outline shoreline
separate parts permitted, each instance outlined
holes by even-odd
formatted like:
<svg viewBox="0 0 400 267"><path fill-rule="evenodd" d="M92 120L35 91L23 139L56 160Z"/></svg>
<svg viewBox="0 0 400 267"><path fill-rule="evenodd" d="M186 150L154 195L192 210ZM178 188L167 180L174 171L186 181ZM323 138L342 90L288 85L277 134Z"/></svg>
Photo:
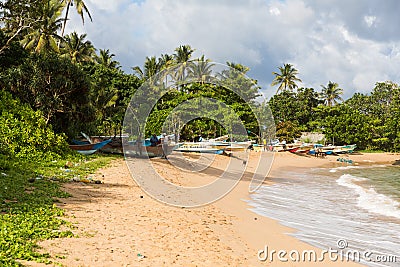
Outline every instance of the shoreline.
<svg viewBox="0 0 400 267"><path fill-rule="evenodd" d="M248 244L254 249L262 250L266 246L277 251L283 250L288 252L292 250L302 251L307 250L313 250L317 251L317 256L323 249L317 248L288 234L298 231L297 230L283 225L279 220L272 219L268 217L260 215L255 212L251 211L251 206L246 202L251 200L247 188L249 183L243 183L236 188L227 197L214 204L220 208L225 212L236 215L240 220L235 223L238 233L247 240ZM269 175L264 183L267 186L273 183L279 183L280 176L282 172L280 169L285 169L285 171L296 171L303 172L313 168L322 168L327 169L349 165L344 163L338 162L336 157L329 157L321 159L310 157L300 157L295 155L282 153L277 152L275 156L274 164ZM355 162L354 166L383 165L392 165L400 158L400 154L394 153L366 153L350 155L347 157ZM272 262L264 262L269 266L304 266L316 265L331 266L355 266L361 264L349 262L335 262L326 260L323 262L282 262L278 261ZM241 200L240 209L236 209L239 204L234 204L236 198ZM295 163L287 158L293 158L297 156ZM268 229L263 228L264 225L269 225Z"/></svg>
<svg viewBox="0 0 400 267"><path fill-rule="evenodd" d="M66 210L66 220L70 221L77 227L73 231L79 238L67 238L45 241L40 244L45 252L49 253L55 261L67 266L201 266L287 266L356 266L356 263L348 262L302 262L260 261L257 257L258 252L267 246L271 250L299 251L314 250L318 253L323 251L287 234L296 230L282 225L279 221L256 214L247 203L250 195L248 188L250 175L255 166L250 160L246 169L246 174L231 192L221 199L209 205L191 209L168 206L149 197L139 188L131 177L124 160L116 160L112 165L97 172L95 178L104 181L102 185L75 183L66 183L63 188L73 196L56 205ZM285 152L276 154L272 170L265 181L265 185L282 180L281 169L298 171L310 168L319 168L339 165L334 156L323 159L311 157L302 157ZM154 159L156 169L169 177L171 181L178 184L199 186L199 181L210 182L210 171L205 174L195 173L189 175L175 168L165 160ZM400 159L400 154L391 155L387 154L371 156L365 155L357 155L357 161L381 159L388 163ZM212 168L216 176L227 157L219 156L215 159L217 168ZM49 266L41 263L24 262L28 266Z"/></svg>

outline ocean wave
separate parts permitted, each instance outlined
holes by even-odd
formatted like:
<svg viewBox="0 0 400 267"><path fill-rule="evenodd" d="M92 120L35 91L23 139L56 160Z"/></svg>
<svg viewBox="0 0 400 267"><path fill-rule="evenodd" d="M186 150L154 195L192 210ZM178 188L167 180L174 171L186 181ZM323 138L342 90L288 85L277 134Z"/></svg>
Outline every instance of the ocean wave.
<svg viewBox="0 0 400 267"><path fill-rule="evenodd" d="M343 166L332 168L329 170L329 172L334 173L341 170L356 169L360 169L360 168L364 169L371 168L378 168L389 167L386 165L379 165L363 166L359 166L350 165L346 166Z"/></svg>
<svg viewBox="0 0 400 267"><path fill-rule="evenodd" d="M373 187L365 188L356 183L368 180L367 178L359 177L354 176L349 174L343 174L336 182L340 185L354 190L358 194L357 205L358 206L370 212L391 217L400 218L400 203L397 201L386 195L376 192Z"/></svg>

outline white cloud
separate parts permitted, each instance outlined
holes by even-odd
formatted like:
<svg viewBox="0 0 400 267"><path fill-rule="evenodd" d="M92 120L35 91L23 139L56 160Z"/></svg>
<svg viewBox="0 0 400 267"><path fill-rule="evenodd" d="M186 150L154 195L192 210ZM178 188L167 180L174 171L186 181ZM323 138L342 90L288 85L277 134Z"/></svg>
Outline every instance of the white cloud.
<svg viewBox="0 0 400 267"><path fill-rule="evenodd" d="M276 15L276 16L280 15L280 10L276 7L271 7L269 10L269 11L272 15Z"/></svg>
<svg viewBox="0 0 400 267"><path fill-rule="evenodd" d="M347 97L355 91L366 92L370 91L376 82L389 79L399 83L400 55L400 30L393 21L400 21L397 15L400 1L387 0L386 5L378 5L377 1L368 0L344 1L267 0L231 1L227 0L213 1L177 0L173 1L161 0L145 0L138 2L127 0L108 1L104 0L85 0L93 16L93 23L86 22L84 28L73 10L68 29L88 33L88 38L99 48L110 48L127 72L131 66L142 65L146 56L159 56L163 53L173 53L173 49L183 44L189 44L196 49L195 56L205 55L215 61L224 63L230 61L242 63L252 68L249 76L257 79L264 89L275 92L269 85L273 78L272 72L284 63L291 63L298 69L304 86L309 86L319 90L321 84L326 85L328 81L335 81L344 89Z"/></svg>
<svg viewBox="0 0 400 267"><path fill-rule="evenodd" d="M364 20L368 27L372 27L375 23L377 19L377 17L375 16L364 16Z"/></svg>

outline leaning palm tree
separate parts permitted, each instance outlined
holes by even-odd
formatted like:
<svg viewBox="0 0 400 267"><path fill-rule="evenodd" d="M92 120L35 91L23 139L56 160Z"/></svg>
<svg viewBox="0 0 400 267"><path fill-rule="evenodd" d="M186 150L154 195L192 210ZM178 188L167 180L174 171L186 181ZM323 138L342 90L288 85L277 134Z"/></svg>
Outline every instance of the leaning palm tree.
<svg viewBox="0 0 400 267"><path fill-rule="evenodd" d="M26 50L33 50L38 53L45 51L51 51L60 52L56 42L62 40L62 37L57 34L57 31L60 29L62 21L60 18L63 8L63 4L56 0L47 0L38 10L38 15L41 19L36 24L27 30L27 33L22 40L21 43Z"/></svg>
<svg viewBox="0 0 400 267"><path fill-rule="evenodd" d="M77 12L81 17L82 21L83 24L84 22L84 12L87 14L91 21L92 21L92 18L90 13L86 5L83 0L60 0L61 3L65 4L66 12L65 10L65 15L62 28L61 35L63 38L65 29L69 14L69 10L71 6L75 5L75 8Z"/></svg>
<svg viewBox="0 0 400 267"><path fill-rule="evenodd" d="M70 58L72 63L78 63L94 61L93 60L96 50L90 41L84 39L88 36L86 34L78 35L75 31L69 35L65 36L61 51L62 51L62 56L65 57Z"/></svg>
<svg viewBox="0 0 400 267"><path fill-rule="evenodd" d="M100 64L108 68L117 68L121 67L118 65L121 64L117 61L113 60L113 56L114 58L115 54L110 53L109 49L105 50L104 49L100 49L100 55L95 57L95 61L99 64Z"/></svg>
<svg viewBox="0 0 400 267"><path fill-rule="evenodd" d="M322 100L324 100L325 104L330 107L338 103L338 101L342 101L343 100L341 96L343 93L343 89L339 88L339 86L337 83L329 81L328 85L327 86L321 85L322 89L321 96Z"/></svg>
<svg viewBox="0 0 400 267"><path fill-rule="evenodd" d="M284 66L283 67L279 67L280 73L274 72L272 73L276 76L271 84L272 86L279 85L279 86L276 93L278 93L281 91L288 90L292 91L298 87L296 83L297 82L302 82L301 79L297 78L296 75L298 75L298 70L293 67L293 65L289 64L284 64Z"/></svg>

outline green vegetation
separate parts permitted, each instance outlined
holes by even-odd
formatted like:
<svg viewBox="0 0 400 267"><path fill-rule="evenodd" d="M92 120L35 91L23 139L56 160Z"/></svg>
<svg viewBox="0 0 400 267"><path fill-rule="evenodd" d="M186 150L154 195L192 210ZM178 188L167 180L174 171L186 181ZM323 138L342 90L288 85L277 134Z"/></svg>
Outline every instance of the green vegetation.
<svg viewBox="0 0 400 267"><path fill-rule="evenodd" d="M69 149L64 137L64 135L54 134L50 125L47 125L40 111L33 111L27 104L21 104L19 100L13 99L9 93L0 90L0 154L20 158L28 158L32 160L43 159L52 160L66 154Z"/></svg>
<svg viewBox="0 0 400 267"><path fill-rule="evenodd" d="M0 266L18 266L17 260L33 260L43 262L50 262L48 254L37 252L37 242L41 240L64 237L72 237L72 225L63 219L64 211L55 205L59 198L64 198L70 195L60 190L60 182L68 180L76 176L86 176L98 168L107 164L114 157L98 157L94 156L86 159L70 158L69 168L65 169L66 160L35 162L22 159L17 160L0 154Z"/></svg>
<svg viewBox="0 0 400 267"><path fill-rule="evenodd" d="M337 83L329 82L327 86L322 86L322 92L318 93L312 88L299 88L296 92L292 90L285 90L271 98L269 102L277 127L277 136L290 141L299 136L299 131L322 132L326 134L327 142L343 145L348 144L356 144L360 149L386 151L400 151L400 111L399 107L400 101L400 86L390 81L376 83L370 95L357 93L341 103L343 91Z"/></svg>

